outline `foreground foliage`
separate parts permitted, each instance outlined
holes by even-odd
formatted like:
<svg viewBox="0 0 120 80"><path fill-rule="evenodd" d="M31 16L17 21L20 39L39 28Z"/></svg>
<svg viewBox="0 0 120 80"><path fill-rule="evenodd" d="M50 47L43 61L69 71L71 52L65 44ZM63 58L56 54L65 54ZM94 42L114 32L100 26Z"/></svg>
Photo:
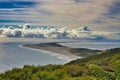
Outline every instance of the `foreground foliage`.
<svg viewBox="0 0 120 80"><path fill-rule="evenodd" d="M14 68L14 69L10 71L6 71L5 73L0 74L0 80L120 80L120 48L116 48L116 49L107 50L98 55L89 56L89 57L81 59L76 60L64 65L51 65L41 66L37 66L31 65L33 66L27 65L25 65L22 69L18 68Z"/></svg>

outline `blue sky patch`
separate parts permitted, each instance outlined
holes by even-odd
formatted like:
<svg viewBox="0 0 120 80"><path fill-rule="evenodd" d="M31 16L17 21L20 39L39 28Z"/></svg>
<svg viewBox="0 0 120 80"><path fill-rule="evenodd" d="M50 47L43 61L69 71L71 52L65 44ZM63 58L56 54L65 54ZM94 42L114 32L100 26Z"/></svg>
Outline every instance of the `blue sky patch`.
<svg viewBox="0 0 120 80"><path fill-rule="evenodd" d="M36 5L38 3L34 2L31 1L32 2L28 1L15 1L11 2L0 2L0 8L23 8L32 7Z"/></svg>
<svg viewBox="0 0 120 80"><path fill-rule="evenodd" d="M4 20L0 19L0 22L8 23L9 21L9 23L14 22L25 22L27 21L19 20L7 20L9 19L6 20L2 19Z"/></svg>

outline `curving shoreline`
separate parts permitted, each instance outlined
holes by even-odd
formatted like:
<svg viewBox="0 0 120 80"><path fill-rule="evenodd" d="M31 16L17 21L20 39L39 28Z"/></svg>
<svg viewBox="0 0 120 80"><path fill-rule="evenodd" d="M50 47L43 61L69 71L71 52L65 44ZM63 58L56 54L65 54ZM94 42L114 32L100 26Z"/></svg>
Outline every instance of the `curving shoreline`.
<svg viewBox="0 0 120 80"><path fill-rule="evenodd" d="M72 54L70 51L71 48L64 46L61 45L56 42L55 41L53 45L53 42L50 43L46 43L34 44L26 44L19 46L21 47L31 49L40 51L44 52L49 53L54 56L56 56L61 59L63 59L69 61L75 60L79 58L83 58L82 57Z"/></svg>

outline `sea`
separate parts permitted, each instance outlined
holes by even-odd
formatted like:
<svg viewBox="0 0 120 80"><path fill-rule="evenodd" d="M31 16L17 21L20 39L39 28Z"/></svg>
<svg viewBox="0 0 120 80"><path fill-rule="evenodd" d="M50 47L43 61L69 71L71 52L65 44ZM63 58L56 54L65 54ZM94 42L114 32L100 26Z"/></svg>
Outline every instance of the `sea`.
<svg viewBox="0 0 120 80"><path fill-rule="evenodd" d="M9 38L3 37L5 38L0 38L0 73L2 73L6 71L11 70L14 68L21 68L25 65L40 65L57 64L64 64L70 62L71 60L66 56L58 54L55 54L55 53L46 51L33 49L29 48L22 47L23 44L35 44L39 43L54 42L58 42L62 45L75 48L85 48L97 50L102 50L114 48L119 48L120 46L120 42L116 41L118 42L112 41L113 42L108 41L110 42L104 41L88 41L69 39L49 39L33 38L12 38L14 37ZM8 26L3 26L0 28L6 27ZM46 28L46 26L43 27ZM19 26L18 28L20 28Z"/></svg>

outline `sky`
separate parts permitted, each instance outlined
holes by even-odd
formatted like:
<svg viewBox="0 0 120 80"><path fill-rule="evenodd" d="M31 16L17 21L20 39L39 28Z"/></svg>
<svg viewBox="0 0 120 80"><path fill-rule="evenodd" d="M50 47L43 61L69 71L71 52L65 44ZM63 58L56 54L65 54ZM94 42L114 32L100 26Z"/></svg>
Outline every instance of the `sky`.
<svg viewBox="0 0 120 80"><path fill-rule="evenodd" d="M0 25L7 24L20 24L29 23L33 25L37 25L56 26L72 28L78 28L84 26L89 26L92 30L105 31L110 31L119 32L120 30L120 0L0 0Z"/></svg>

